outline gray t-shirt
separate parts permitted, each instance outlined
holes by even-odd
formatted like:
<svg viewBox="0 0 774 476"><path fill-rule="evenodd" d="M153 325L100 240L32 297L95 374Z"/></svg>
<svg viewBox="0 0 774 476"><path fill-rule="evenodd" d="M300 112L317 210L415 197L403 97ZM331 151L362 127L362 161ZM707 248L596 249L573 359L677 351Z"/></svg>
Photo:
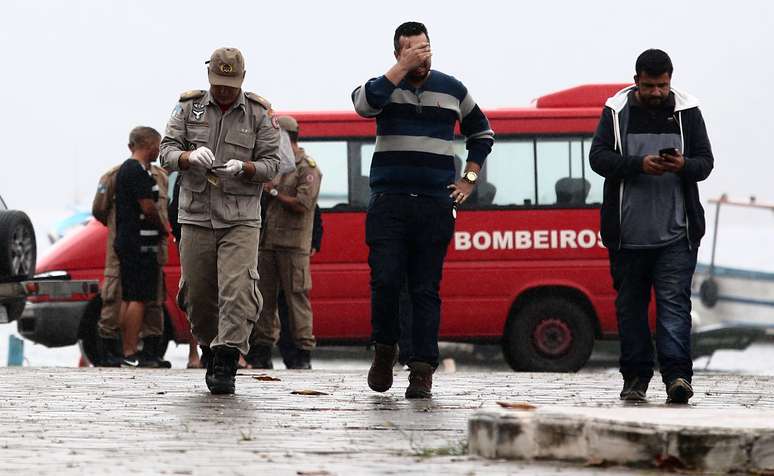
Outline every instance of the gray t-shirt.
<svg viewBox="0 0 774 476"><path fill-rule="evenodd" d="M686 237L686 216L682 182L679 175L669 172L659 176L642 173L625 181L622 201L621 232L622 247L629 249L649 249L662 247ZM661 148L673 147L682 150L679 126L673 112L673 103L663 108L657 109L643 108L630 96L630 113L625 141L626 147L626 154L635 156L656 155Z"/></svg>

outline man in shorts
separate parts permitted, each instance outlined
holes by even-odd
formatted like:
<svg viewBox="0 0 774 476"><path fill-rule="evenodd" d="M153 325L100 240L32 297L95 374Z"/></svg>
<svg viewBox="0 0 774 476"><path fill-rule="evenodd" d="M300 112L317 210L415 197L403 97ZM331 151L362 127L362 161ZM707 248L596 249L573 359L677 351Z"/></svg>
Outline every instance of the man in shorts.
<svg viewBox="0 0 774 476"><path fill-rule="evenodd" d="M161 136L157 131L149 127L140 126L131 131L128 144L132 156L121 165L116 176L116 235L114 246L120 262L120 277L122 292L120 319L122 333L123 353L122 367L140 367L140 357L137 351L138 339L145 315L145 306L157 299L159 272L158 254L160 242L168 233L156 207L159 194L158 186L150 173L150 164L158 159Z"/></svg>

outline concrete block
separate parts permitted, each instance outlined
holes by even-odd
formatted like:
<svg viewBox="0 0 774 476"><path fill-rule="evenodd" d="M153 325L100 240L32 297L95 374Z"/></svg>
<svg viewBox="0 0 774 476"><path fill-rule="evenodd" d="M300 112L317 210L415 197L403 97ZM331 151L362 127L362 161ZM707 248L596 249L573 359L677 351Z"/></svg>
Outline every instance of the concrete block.
<svg viewBox="0 0 774 476"><path fill-rule="evenodd" d="M498 417L495 413L479 412L471 416L468 421L468 449L469 453L481 456L487 458L497 458L496 447L498 425L497 421Z"/></svg>
<svg viewBox="0 0 774 476"><path fill-rule="evenodd" d="M601 460L630 465L654 465L658 457L666 452L667 439L664 433L651 426L642 426L626 423L590 420L586 427L588 451L588 458L592 460Z"/></svg>
<svg viewBox="0 0 774 476"><path fill-rule="evenodd" d="M774 471L774 433L760 434L753 442L750 454L750 469L753 470L763 472L769 472Z"/></svg>
<svg viewBox="0 0 774 476"><path fill-rule="evenodd" d="M742 431L727 431L708 428L706 429L692 429L676 431L669 431L667 438L667 456L675 457L689 469L708 470L720 472L739 471L746 470L748 463L748 452L752 444L753 439L750 433Z"/></svg>
<svg viewBox="0 0 774 476"><path fill-rule="evenodd" d="M540 414L534 420L534 458L569 461L585 461L587 457L587 444L584 429L586 422L585 418L581 418L564 415L548 415Z"/></svg>
<svg viewBox="0 0 774 476"><path fill-rule="evenodd" d="M531 416L525 413L504 414L495 412L478 412L469 419L468 428L468 443L469 453L488 458L521 459L531 459L535 453L534 428Z"/></svg>

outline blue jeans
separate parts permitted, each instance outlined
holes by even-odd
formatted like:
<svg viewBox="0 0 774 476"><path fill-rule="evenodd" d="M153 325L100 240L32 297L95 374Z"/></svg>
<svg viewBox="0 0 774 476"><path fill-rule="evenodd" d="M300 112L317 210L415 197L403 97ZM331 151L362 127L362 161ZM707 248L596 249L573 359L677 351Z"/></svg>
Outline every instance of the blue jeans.
<svg viewBox="0 0 774 476"><path fill-rule="evenodd" d="M653 375L654 361L654 352L648 320L648 308L651 296L651 290L655 288L656 306L656 348L663 381L667 384L678 377L684 378L690 382L692 377L691 338L691 283L697 260L697 247L689 248L687 240L681 240L662 248L643 250L622 249L609 251L612 278L614 287L617 292L616 307L620 340L620 370L625 378L638 377L650 379Z"/></svg>
<svg viewBox="0 0 774 476"><path fill-rule="evenodd" d="M399 194L378 194L371 198L366 219L366 241L369 247L368 263L371 269L371 304L372 338L375 343L393 345L400 340L400 300L401 290L406 282L411 304L411 318L410 347L402 352L409 362L419 361L438 366L438 340L441 300L439 294L443 263L454 229L451 199L445 198Z"/></svg>

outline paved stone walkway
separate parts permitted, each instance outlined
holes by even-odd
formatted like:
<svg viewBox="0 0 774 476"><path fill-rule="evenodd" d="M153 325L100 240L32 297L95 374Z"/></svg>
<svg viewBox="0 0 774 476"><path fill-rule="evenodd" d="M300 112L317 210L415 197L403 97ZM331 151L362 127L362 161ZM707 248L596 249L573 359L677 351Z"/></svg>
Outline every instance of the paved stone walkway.
<svg viewBox="0 0 774 476"><path fill-rule="evenodd" d="M531 464L480 459L466 455L467 419L477 410L496 407L496 401L516 401L545 405L618 407L619 375L612 372L569 374L522 374L498 372L436 374L433 400L407 402L403 397L407 373L396 369L396 386L384 395L368 391L362 371L267 371L279 381L258 380L261 371L239 371L236 396L210 396L203 382L203 370L183 370L1 368L0 377L0 473L31 474L266 474L326 475L331 474L591 474L633 474L631 470L542 463ZM758 377L706 374L696 376L694 406L721 411L731 408L774 408L773 377ZM663 402L660 385L653 385L650 394L655 405ZM312 396L290 393L308 389L328 394Z"/></svg>

